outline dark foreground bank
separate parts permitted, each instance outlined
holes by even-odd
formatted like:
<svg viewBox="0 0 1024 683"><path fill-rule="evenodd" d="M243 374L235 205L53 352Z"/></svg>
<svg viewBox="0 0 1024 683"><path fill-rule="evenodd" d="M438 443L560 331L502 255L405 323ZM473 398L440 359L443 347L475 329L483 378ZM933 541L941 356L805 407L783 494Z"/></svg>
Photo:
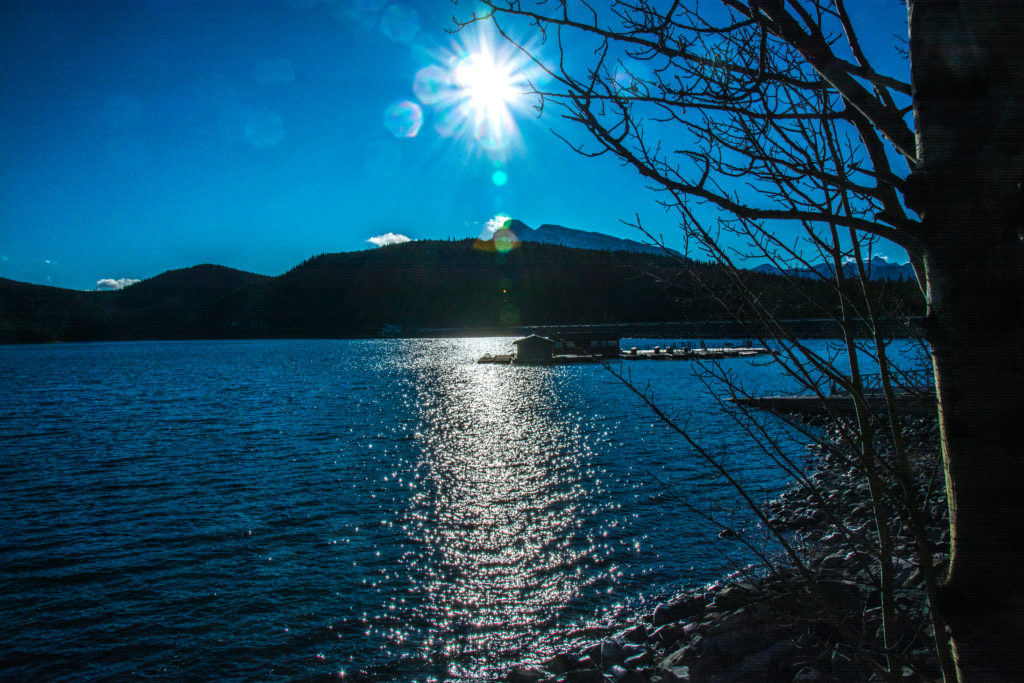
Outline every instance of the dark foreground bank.
<svg viewBox="0 0 1024 683"><path fill-rule="evenodd" d="M801 555L807 572L779 558L773 571L749 567L707 587L684 593L623 627L618 634L579 652L565 652L541 662L524 665L508 673L507 680L514 683L558 682L577 683L652 683L748 681L883 681L885 657L878 576L880 562L869 550L878 546L867 481L840 446L833 425L823 447L815 447L810 456L813 483L825 504L813 504L807 486L795 485L765 506L774 527L784 530ZM904 681L934 680L940 677L917 557L910 531L893 518L896 621L895 643ZM904 431L922 495L926 495L927 534L938 569L946 564L948 549L948 517L938 460L937 429L934 420L918 420ZM724 532L724 543L740 543L742 539ZM756 543L754 532L743 536Z"/></svg>

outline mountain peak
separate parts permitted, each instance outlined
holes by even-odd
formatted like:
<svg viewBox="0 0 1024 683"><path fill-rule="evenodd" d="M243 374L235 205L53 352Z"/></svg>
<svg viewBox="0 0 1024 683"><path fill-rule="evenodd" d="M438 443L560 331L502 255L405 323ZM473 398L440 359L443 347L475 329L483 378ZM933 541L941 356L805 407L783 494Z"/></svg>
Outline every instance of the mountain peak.
<svg viewBox="0 0 1024 683"><path fill-rule="evenodd" d="M509 219L503 228L510 230L519 241L545 243L575 248L602 251L622 251L665 255L665 250L661 247L623 238L619 238L598 232L580 230L554 224L543 224L534 230L519 219Z"/></svg>
<svg viewBox="0 0 1024 683"><path fill-rule="evenodd" d="M916 277L912 266L909 262L902 264L891 262L879 255L873 255L865 266L869 279L892 281L900 280L913 281ZM823 278L827 279L833 277L833 268L831 264L823 262L807 267L781 269L773 264L761 264L750 269L756 272L772 274L785 274L790 276L810 278ZM859 273L854 261L848 261L843 264L843 272L848 277L857 277Z"/></svg>

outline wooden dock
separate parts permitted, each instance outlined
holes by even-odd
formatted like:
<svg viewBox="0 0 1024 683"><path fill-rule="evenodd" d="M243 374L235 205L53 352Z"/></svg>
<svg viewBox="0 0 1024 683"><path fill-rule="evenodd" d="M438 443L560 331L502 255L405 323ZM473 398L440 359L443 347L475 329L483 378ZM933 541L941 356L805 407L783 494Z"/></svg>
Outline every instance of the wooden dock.
<svg viewBox="0 0 1024 683"><path fill-rule="evenodd" d="M659 348L642 350L634 348L627 351L620 350L617 358L624 360L714 360L731 358L747 357L770 354L770 350L764 347L727 347L710 348L706 347L694 348Z"/></svg>
<svg viewBox="0 0 1024 683"><path fill-rule="evenodd" d="M826 416L851 417L857 413L854 400L849 394L834 394L826 397L812 396L772 396L731 398L730 401L738 405L752 407L784 415ZM935 417L937 410L934 393L902 393L895 396L897 411L904 415L914 417ZM886 400L883 395L873 394L864 397L868 407L873 414L884 414L887 409Z"/></svg>
<svg viewBox="0 0 1024 683"><path fill-rule="evenodd" d="M491 364L510 364L515 354L492 354L488 353L478 359L477 363L484 364L484 363Z"/></svg>
<svg viewBox="0 0 1024 683"><path fill-rule="evenodd" d="M620 349L616 355L554 355L548 360L532 362L529 365L559 365L603 362L601 361L629 360L669 361L674 360L716 360L732 358L742 358L770 354L770 350L763 347L737 347L664 348L642 349L633 348L626 350ZM486 354L476 362L483 364L516 364L515 354Z"/></svg>
<svg viewBox="0 0 1024 683"><path fill-rule="evenodd" d="M550 360L543 360L524 362L516 360L515 354L486 354L476 362L482 364L507 364L530 365L559 365L593 363L597 363L603 360L614 360L616 357L607 357L595 355L556 355L551 357Z"/></svg>

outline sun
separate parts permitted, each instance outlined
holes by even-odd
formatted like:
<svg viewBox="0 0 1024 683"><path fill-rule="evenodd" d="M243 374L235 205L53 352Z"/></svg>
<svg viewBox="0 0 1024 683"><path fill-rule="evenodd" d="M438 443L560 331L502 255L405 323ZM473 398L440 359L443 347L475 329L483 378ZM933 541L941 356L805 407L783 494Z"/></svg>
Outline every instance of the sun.
<svg viewBox="0 0 1024 683"><path fill-rule="evenodd" d="M482 31L474 34L467 31L454 40L449 52L437 53L438 63L422 69L416 76L414 91L423 104L434 108L438 130L444 137L458 137L472 140L490 154L500 154L514 144L518 133L513 111L526 108L532 88L533 66L520 51L498 41L493 34Z"/></svg>
<svg viewBox="0 0 1024 683"><path fill-rule="evenodd" d="M465 99L469 109L480 116L490 116L507 108L521 96L521 85L519 76L514 73L510 64L497 62L489 52L479 52L470 54L460 60L454 70L454 80Z"/></svg>
<svg viewBox="0 0 1024 683"><path fill-rule="evenodd" d="M451 75L462 116L468 124L472 124L474 138L487 149L505 148L516 131L512 108L519 105L528 88L528 80L521 68L521 64L510 55L496 53L491 41L481 40L475 47L457 61L451 71Z"/></svg>

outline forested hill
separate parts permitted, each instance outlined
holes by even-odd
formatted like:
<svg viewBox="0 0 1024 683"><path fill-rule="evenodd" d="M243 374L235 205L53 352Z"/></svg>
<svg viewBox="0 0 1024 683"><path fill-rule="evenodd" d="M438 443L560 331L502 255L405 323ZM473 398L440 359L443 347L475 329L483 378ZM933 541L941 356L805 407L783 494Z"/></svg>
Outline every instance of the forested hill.
<svg viewBox="0 0 1024 683"><path fill-rule="evenodd" d="M433 328L490 328L526 325L621 322L699 321L730 317L717 298L728 298L727 278L718 267L649 254L585 250L525 241L505 254L495 249L493 241L417 241L372 250L316 256L276 278L210 265L170 271L118 291L83 292L0 280L0 342L277 337L353 337L378 335L385 326L400 325L406 335ZM832 298L825 286L807 283L807 295L790 292L780 276L747 272L748 281L781 318L820 317L830 311ZM872 283L882 292L886 314L920 313L916 285L904 283ZM709 296L698 278L719 296Z"/></svg>

